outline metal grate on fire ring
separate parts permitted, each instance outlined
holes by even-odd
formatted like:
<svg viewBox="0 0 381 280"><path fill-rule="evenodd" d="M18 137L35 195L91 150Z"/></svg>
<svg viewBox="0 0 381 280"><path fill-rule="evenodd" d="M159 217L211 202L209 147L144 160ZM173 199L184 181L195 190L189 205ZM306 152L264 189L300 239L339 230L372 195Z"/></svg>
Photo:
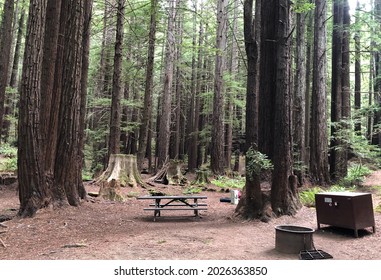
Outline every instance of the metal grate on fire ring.
<svg viewBox="0 0 381 280"><path fill-rule="evenodd" d="M324 259L328 259L333 258L333 256L321 250L304 250L299 252L299 259L303 260L307 260Z"/></svg>

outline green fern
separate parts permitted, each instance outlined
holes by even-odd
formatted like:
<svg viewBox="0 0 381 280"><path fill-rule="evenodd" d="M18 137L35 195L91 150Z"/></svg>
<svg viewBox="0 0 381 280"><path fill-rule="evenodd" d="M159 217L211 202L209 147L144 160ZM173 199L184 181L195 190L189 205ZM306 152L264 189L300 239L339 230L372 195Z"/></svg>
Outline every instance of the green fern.
<svg viewBox="0 0 381 280"><path fill-rule="evenodd" d="M308 189L299 193L300 200L303 205L307 207L315 207L315 194L322 192L324 190L319 187L314 187L309 189Z"/></svg>

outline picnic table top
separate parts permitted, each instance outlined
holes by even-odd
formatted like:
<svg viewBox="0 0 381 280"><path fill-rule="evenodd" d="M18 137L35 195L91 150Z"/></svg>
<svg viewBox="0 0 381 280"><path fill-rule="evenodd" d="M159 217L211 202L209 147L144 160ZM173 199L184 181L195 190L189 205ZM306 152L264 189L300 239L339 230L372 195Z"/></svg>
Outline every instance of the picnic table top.
<svg viewBox="0 0 381 280"><path fill-rule="evenodd" d="M143 196L140 196L136 198L139 199L207 199L207 196L195 195L185 195L167 196L154 196L147 195Z"/></svg>

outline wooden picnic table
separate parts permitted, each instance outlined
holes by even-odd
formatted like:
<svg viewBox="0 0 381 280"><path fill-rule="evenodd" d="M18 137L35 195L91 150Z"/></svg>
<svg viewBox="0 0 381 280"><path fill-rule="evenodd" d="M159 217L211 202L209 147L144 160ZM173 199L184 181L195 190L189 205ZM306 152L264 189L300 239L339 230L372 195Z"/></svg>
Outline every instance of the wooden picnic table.
<svg viewBox="0 0 381 280"><path fill-rule="evenodd" d="M199 203L199 200L203 199L207 199L207 196L195 195L186 195L164 196L153 196L147 195L145 196L140 196L136 198L139 200L152 200L155 202L149 205L149 208L144 208L145 211L154 211L154 221L156 221L156 217L160 217L163 210L173 211L186 210L190 210L194 211L194 215L199 218L199 210L207 210L207 203Z"/></svg>

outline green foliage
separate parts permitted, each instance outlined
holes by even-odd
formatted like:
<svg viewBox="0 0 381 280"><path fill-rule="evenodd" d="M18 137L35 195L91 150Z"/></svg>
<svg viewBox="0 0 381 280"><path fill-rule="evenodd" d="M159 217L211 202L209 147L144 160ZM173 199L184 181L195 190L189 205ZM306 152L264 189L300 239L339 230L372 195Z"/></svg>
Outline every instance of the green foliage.
<svg viewBox="0 0 381 280"><path fill-rule="evenodd" d="M91 172L87 171L88 170L83 170L82 173L82 180L85 181L91 181L93 179L92 176Z"/></svg>
<svg viewBox="0 0 381 280"><path fill-rule="evenodd" d="M330 124L336 128L336 132L334 136L331 136L331 138L335 138L340 144L334 148L338 150L343 149L350 150L360 161L365 160L373 162L374 164L381 165L381 150L378 146L370 144L368 140L365 136L354 131L353 129L356 119L349 120L343 120L339 122Z"/></svg>
<svg viewBox="0 0 381 280"><path fill-rule="evenodd" d="M324 190L319 187L314 187L303 191L299 193L300 200L303 205L307 207L315 207L315 194L322 192Z"/></svg>
<svg viewBox="0 0 381 280"><path fill-rule="evenodd" d="M2 143L0 147L0 155L1 155L6 158L0 161L0 171L12 171L12 172L17 170L17 148L13 146L8 143Z"/></svg>
<svg viewBox="0 0 381 280"><path fill-rule="evenodd" d="M273 165L271 161L271 160L268 159L267 155L263 154L260 152L250 147L246 153L246 172L250 179L255 173L255 175L259 175L262 171L271 170L273 169Z"/></svg>
<svg viewBox="0 0 381 280"><path fill-rule="evenodd" d="M338 185L334 185L332 186L326 190L319 187L313 187L305 190L299 193L300 200L303 205L307 207L315 207L315 194L323 192L349 192L356 191L356 187L346 187Z"/></svg>
<svg viewBox="0 0 381 280"><path fill-rule="evenodd" d="M356 191L356 187L355 186L347 187L340 185L333 185L326 191L331 192L352 192Z"/></svg>
<svg viewBox="0 0 381 280"><path fill-rule="evenodd" d="M217 178L211 181L211 183L221 188L226 188L243 189L243 188L245 184L245 178L241 176L239 176L231 178L224 176L218 176Z"/></svg>
<svg viewBox="0 0 381 280"><path fill-rule="evenodd" d="M348 173L346 177L342 179L340 183L345 186L349 187L353 186L357 186L361 184L364 180L366 176L370 175L372 171L366 166L361 164L354 164L348 169Z"/></svg>
<svg viewBox="0 0 381 280"><path fill-rule="evenodd" d="M0 171L6 171L13 172L17 170L17 158L15 157L13 158L8 158L0 162Z"/></svg>
<svg viewBox="0 0 381 280"><path fill-rule="evenodd" d="M314 3L310 3L310 0L297 0L293 1L293 9L295 12L296 13L304 13L314 9L315 8L315 4Z"/></svg>
<svg viewBox="0 0 381 280"><path fill-rule="evenodd" d="M190 186L184 190L183 193L183 194L187 195L196 194L200 193L202 190L202 188L193 186Z"/></svg>
<svg viewBox="0 0 381 280"><path fill-rule="evenodd" d="M12 158L17 156L17 148L13 146L8 143L2 143L0 147L0 154L6 157L8 157Z"/></svg>

